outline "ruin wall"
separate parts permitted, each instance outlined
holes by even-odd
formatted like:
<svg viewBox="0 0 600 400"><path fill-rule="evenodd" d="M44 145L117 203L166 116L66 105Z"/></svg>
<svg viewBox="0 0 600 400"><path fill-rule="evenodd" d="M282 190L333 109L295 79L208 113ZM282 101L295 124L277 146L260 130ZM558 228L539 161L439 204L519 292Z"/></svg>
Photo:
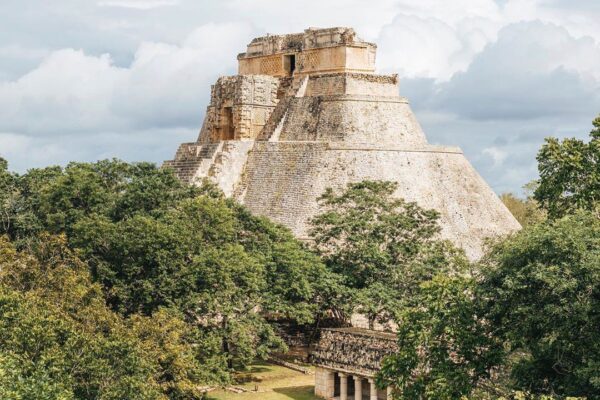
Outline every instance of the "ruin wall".
<svg viewBox="0 0 600 400"><path fill-rule="evenodd" d="M256 142L249 156L239 187L244 189L236 192L236 197L254 213L266 216L291 228L296 237L308 238L309 220L320 211L316 199L329 187L340 190L344 189L348 183L366 180L385 180L398 182L397 197L416 202L423 208L439 210L440 214L441 237L450 240L464 249L471 259L478 259L483 253L485 239L513 230L519 229L519 225L507 211L499 199L472 167L458 148L429 146L421 148L381 147L358 144L314 142Z"/></svg>
<svg viewBox="0 0 600 400"><path fill-rule="evenodd" d="M322 74L310 76L307 85L306 91L304 95L308 97L312 96L351 95L365 95L385 97L399 97L399 88L397 75L379 75L352 73L344 73L342 74Z"/></svg>
<svg viewBox="0 0 600 400"><path fill-rule="evenodd" d="M421 146L426 145L426 138L421 128L413 114L406 99L398 97L386 97L358 95L342 95L338 96L319 96L292 98L290 102L279 140L284 141L301 141L305 140L343 142L386 144L392 146Z"/></svg>
<svg viewBox="0 0 600 400"><path fill-rule="evenodd" d="M341 328L337 329L322 329L321 337L311 354L311 360L317 366L351 374L358 374L368 377L372 377L380 370L383 359L387 356L397 352L398 348L396 335L388 333L371 331L354 328Z"/></svg>
<svg viewBox="0 0 600 400"><path fill-rule="evenodd" d="M198 141L204 143L225 140L253 139L257 137L268 120L272 111L278 103L278 90L280 83L278 78L263 75L223 76L211 87L211 101L207 109L205 119ZM226 132L231 125L230 134Z"/></svg>

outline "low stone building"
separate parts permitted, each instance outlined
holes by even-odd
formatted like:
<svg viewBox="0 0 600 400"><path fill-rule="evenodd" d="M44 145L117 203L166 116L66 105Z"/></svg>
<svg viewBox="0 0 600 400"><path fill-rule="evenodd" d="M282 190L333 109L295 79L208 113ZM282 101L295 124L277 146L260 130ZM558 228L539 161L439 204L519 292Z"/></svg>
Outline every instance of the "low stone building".
<svg viewBox="0 0 600 400"><path fill-rule="evenodd" d="M323 329L320 339L311 355L311 360L316 367L315 376L315 394L326 399L353 400L384 400L389 398L389 390L378 390L373 378L380 369L383 358L397 351L397 337L394 333L381 332L357 328L335 328L333 329Z"/></svg>

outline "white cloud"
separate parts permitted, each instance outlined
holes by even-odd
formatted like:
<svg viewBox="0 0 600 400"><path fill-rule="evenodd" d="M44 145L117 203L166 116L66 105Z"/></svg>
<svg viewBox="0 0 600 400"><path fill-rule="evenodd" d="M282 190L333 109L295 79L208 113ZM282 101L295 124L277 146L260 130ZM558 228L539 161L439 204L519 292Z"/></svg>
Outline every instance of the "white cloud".
<svg viewBox="0 0 600 400"><path fill-rule="evenodd" d="M439 19L431 18L424 18L412 15L398 14L391 24L384 26L377 41L379 48L379 66L382 71L398 72L404 77L419 77L434 78L440 80L447 80L456 72L465 70L474 56L491 40L493 33L485 31L476 20L465 21L458 29Z"/></svg>
<svg viewBox="0 0 600 400"><path fill-rule="evenodd" d="M27 48L20 45L14 44L4 46L0 47L0 57L6 57L39 60L45 56L49 53L46 49Z"/></svg>
<svg viewBox="0 0 600 400"><path fill-rule="evenodd" d="M497 33L504 23L504 16L494 0L461 0L453 1L425 0L417 2L405 0L401 0L398 7L400 11L391 23L384 25L377 40L380 49L379 66L385 72L398 71L405 77L424 77L444 81L450 79L454 73L465 70L476 55L489 43L495 40Z"/></svg>
<svg viewBox="0 0 600 400"><path fill-rule="evenodd" d="M577 38L570 35L567 30L556 25L534 21L509 25L500 32L497 40L477 55L467 70L454 76L448 83L443 85L436 102L441 107L469 118L480 119L531 119L546 116L591 115L595 110L600 111L600 44L589 37Z"/></svg>
<svg viewBox="0 0 600 400"><path fill-rule="evenodd" d="M104 1L99 1L98 4L100 6L129 8L143 10L147 10L167 6L174 6L180 3L178 0L106 0Z"/></svg>
<svg viewBox="0 0 600 400"><path fill-rule="evenodd" d="M507 157L508 156L507 152L497 147L487 147L482 150L482 153L489 156L492 160L494 165L494 167L498 167L502 165L504 161Z"/></svg>
<svg viewBox="0 0 600 400"><path fill-rule="evenodd" d="M96 57L86 56L83 52L70 49L66 49L52 53L34 70L15 81L0 83L0 130L16 131L36 135L46 135L58 131L93 130L105 124L111 117L108 112L108 106L115 87L123 77L123 71L113 65L109 54Z"/></svg>
<svg viewBox="0 0 600 400"><path fill-rule="evenodd" d="M132 64L126 68L116 67L110 55L90 56L79 50L67 49L54 52L47 56L38 67L15 81L0 83L0 130L21 132L30 135L47 135L77 132L82 134L102 130L120 131L124 134L141 127L172 126L199 126L211 85L219 74L235 73L235 59L230 52L223 51L248 40L253 35L248 25L210 24L194 30L180 45L150 42L142 43L136 52Z"/></svg>
<svg viewBox="0 0 600 400"><path fill-rule="evenodd" d="M71 161L94 161L100 159L118 158L129 161L154 161L160 163L164 160L172 157L179 143L187 141L196 134L196 129L174 128L165 129L151 129L133 132L125 135L119 132L101 132L85 135L69 134L35 138L16 133L0 133L0 156L8 160L10 169L18 171L26 171L27 169L52 165L65 165Z"/></svg>
<svg viewBox="0 0 600 400"><path fill-rule="evenodd" d="M455 0L451 1L437 0L422 0L418 1L406 0L400 0L398 3L398 10L404 13L421 17L422 18L433 18L441 20L452 26L457 27L466 21L476 19L484 19L490 21L498 21L502 18L500 9L496 1L492 0Z"/></svg>
<svg viewBox="0 0 600 400"><path fill-rule="evenodd" d="M219 75L234 74L236 70L235 49L243 50L243 46L253 34L252 27L244 24L208 24L195 30L179 45L172 45L148 42L141 45L135 55L134 60L127 72L127 81L116 89L112 104L112 112L122 118L130 119L138 127L169 126L178 127L183 126L199 128L206 103L210 95L210 86Z"/></svg>

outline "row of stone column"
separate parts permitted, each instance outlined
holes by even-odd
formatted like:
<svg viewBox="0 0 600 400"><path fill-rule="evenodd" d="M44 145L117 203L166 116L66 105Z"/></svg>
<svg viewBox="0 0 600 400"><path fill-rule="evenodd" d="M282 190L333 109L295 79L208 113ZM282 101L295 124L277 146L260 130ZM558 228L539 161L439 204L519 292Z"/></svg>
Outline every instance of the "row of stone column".
<svg viewBox="0 0 600 400"><path fill-rule="evenodd" d="M340 380L340 400L348 400L348 375L344 373L338 373ZM363 378L359 376L353 375L354 385L354 400L362 400L362 388L363 390L362 383ZM377 388L373 378L367 378L369 385L369 400L378 400ZM391 390L392 389L388 388L387 393L387 399L391 399Z"/></svg>

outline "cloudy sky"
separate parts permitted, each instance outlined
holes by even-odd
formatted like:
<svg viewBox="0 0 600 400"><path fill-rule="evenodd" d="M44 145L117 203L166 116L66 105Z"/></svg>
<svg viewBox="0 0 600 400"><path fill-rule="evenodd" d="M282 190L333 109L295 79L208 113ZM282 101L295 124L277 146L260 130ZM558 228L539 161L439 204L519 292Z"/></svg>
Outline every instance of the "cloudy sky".
<svg viewBox="0 0 600 400"><path fill-rule="evenodd" d="M171 158L180 142L195 140L209 96L209 87L218 76L236 73L236 56L253 37L267 33L300 32L306 27L353 26L364 39L378 43L378 71L401 74L401 94L408 97L431 143L459 145L478 170L497 192L518 191L522 185L536 177L535 154L547 135L586 137L600 108L600 0L158 0L0 0L0 153L15 171L76 160L87 161L116 157L131 161L146 160L157 162Z"/></svg>

